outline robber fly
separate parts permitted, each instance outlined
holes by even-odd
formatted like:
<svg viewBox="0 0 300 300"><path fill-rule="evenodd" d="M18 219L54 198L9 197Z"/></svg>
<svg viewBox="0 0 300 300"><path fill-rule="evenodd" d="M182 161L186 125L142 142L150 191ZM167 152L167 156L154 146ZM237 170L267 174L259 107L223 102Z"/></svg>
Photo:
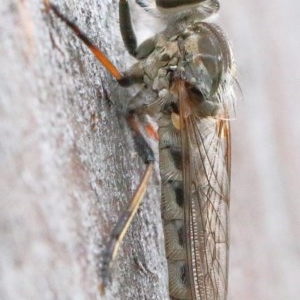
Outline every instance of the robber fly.
<svg viewBox="0 0 300 300"><path fill-rule="evenodd" d="M138 46L131 20L130 9L127 0L119 0L119 17L121 34L127 51L138 60L129 70L121 73L100 50L80 30L74 23L70 21L52 4L46 3L49 10L66 23L86 45L100 62L122 87L127 87L138 84L144 85L140 92L128 101L126 119L131 130L137 151L145 163L145 172L128 208L121 216L111 235L104 252L100 289L103 293L109 281L109 268L118 251L119 246L136 211L142 198L152 171L155 158L148 139L155 139L159 141L159 163L162 186L161 203L161 212L164 231L166 256L168 264L169 284L169 298L175 300L199 299L204 300L223 300L227 298L229 237L228 228L230 177L230 112L234 107L236 79L232 53L227 40L219 27L206 19L219 11L219 0L156 0L155 5L149 0L136 0L137 4L150 11L155 6L160 18L165 21L165 29ZM156 121L156 127L148 119Z"/></svg>

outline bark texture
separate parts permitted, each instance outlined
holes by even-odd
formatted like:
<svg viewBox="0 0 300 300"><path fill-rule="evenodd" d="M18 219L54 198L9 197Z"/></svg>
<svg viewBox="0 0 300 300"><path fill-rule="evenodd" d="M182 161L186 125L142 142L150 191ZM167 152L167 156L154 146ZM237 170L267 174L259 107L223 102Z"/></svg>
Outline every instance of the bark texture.
<svg viewBox="0 0 300 300"><path fill-rule="evenodd" d="M155 174L139 212L126 236L112 270L112 283L103 298L96 292L103 246L120 212L124 209L138 182L144 168L137 156L124 121L115 104L111 103L116 84L89 52L61 21L44 14L42 1L5 0L0 2L0 258L0 298L5 300L26 299L167 299L167 284L160 216L159 179ZM300 261L299 245L300 223L299 184L300 160L299 155L300 143L299 132L300 128L298 87L300 83L299 1L275 0L271 3L258 0L248 1L221 1L220 21L233 43L244 101L238 101L237 120L232 122L233 136L233 167L231 217L230 300L274 300L297 299L299 295ZM62 11L79 25L122 71L125 67L125 52L118 31L118 0L84 1L56 1ZM120 92L120 100L127 94Z"/></svg>
<svg viewBox="0 0 300 300"><path fill-rule="evenodd" d="M133 147L130 135L124 120L113 103L111 91L118 86L82 44L61 21L44 13L42 1L5 1L0 4L1 17L0 24L1 44L0 48L1 104L1 183L0 232L1 236L0 251L0 299L21 299L164 299L167 291L159 206L159 183L157 175L153 177L151 185L140 210L126 236L112 270L112 284L107 290L106 296L100 297L97 291L102 248L119 214L125 207L139 181L144 168ZM56 2L61 11L77 23L109 56L120 69L124 69L124 49L118 34L117 1L66 1Z"/></svg>

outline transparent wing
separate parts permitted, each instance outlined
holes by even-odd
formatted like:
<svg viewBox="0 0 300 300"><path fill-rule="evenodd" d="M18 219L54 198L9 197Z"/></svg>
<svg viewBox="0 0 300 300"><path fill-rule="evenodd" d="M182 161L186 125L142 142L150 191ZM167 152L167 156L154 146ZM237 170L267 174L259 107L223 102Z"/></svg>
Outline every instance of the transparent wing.
<svg viewBox="0 0 300 300"><path fill-rule="evenodd" d="M183 165L185 214L187 239L187 251L189 266L189 276L193 299L210 300L214 299L219 300L226 299L228 275L228 256L229 246L228 227L230 172L230 131L228 117L200 117L187 112L192 108L187 108L187 104L181 103L181 132L183 144ZM227 116L226 110L223 115Z"/></svg>

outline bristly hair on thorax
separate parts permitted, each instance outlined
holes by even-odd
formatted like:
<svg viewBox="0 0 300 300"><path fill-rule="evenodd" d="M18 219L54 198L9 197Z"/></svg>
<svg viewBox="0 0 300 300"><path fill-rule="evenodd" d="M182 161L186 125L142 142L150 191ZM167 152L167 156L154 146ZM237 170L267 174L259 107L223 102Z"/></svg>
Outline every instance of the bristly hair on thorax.
<svg viewBox="0 0 300 300"><path fill-rule="evenodd" d="M188 22L190 23L202 21L214 15L218 12L220 7L219 0L204 0L194 1L195 3L192 1L186 5L182 4L172 7L162 7L156 3L160 1L152 0L135 0L138 5L143 8L154 16L161 19L166 23L171 24L175 24L178 22ZM184 1L181 2L184 3Z"/></svg>

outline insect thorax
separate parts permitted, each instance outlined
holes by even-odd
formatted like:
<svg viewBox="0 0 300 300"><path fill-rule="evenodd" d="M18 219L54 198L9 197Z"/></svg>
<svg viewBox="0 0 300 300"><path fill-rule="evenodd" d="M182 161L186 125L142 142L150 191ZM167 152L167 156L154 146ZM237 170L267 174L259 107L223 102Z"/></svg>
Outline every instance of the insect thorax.
<svg viewBox="0 0 300 300"><path fill-rule="evenodd" d="M177 78L184 81L188 97L193 103L193 112L200 116L214 116L218 113L220 106L220 101L219 96L229 84L228 78L232 77L232 59L231 50L221 30L216 25L204 22L197 22L186 26L183 31L180 27L175 28L168 26L166 30L158 34L153 38L154 44L152 52L145 58L136 63L127 73L133 73L143 74L143 80L151 96L141 100L136 98L131 101L129 108L132 109L142 106L151 114L160 112L170 105L175 114L178 103L178 92L174 86Z"/></svg>

